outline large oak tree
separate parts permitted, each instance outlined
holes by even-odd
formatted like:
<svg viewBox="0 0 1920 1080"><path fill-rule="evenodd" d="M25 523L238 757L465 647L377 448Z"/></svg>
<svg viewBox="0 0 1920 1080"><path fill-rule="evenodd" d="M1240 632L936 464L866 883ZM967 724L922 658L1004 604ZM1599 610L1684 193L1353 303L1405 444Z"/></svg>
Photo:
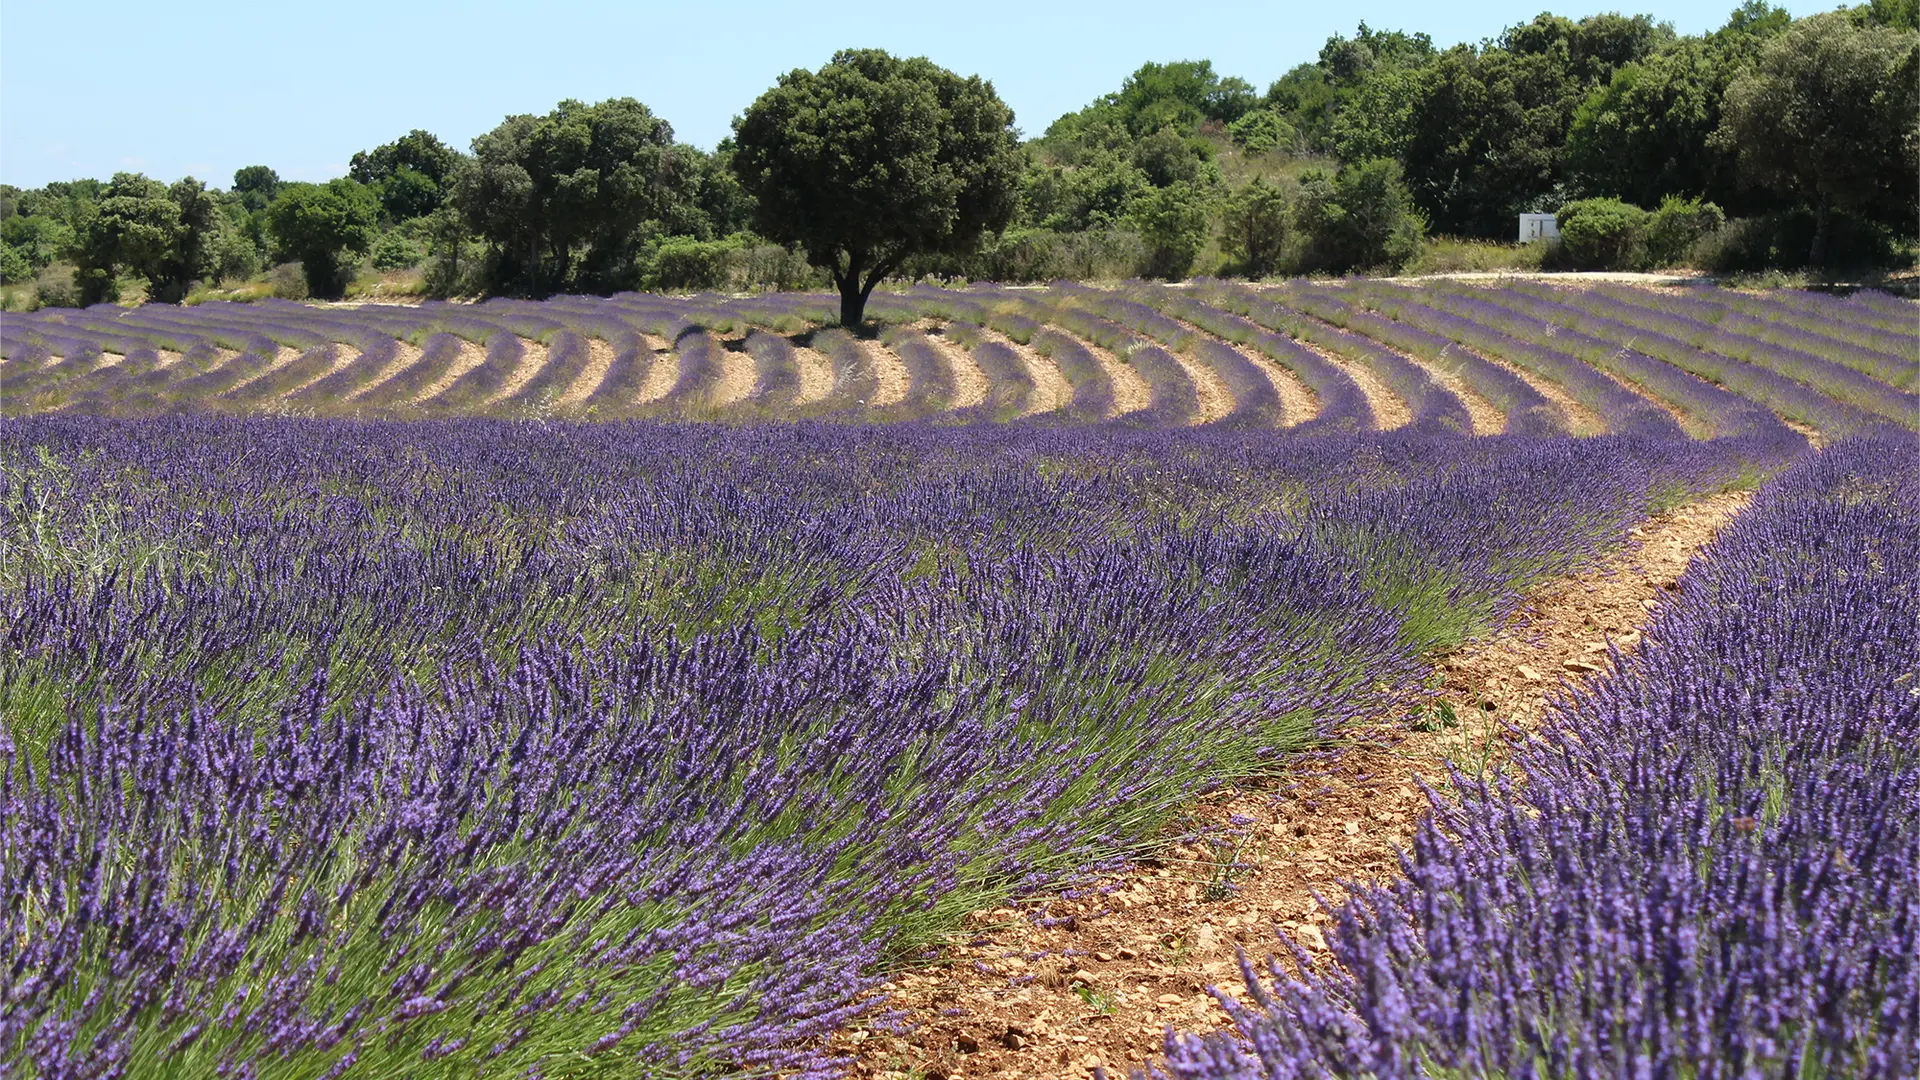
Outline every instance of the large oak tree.
<svg viewBox="0 0 1920 1080"><path fill-rule="evenodd" d="M816 73L799 69L785 75L735 122L733 166L743 187L757 198L757 230L778 242L802 245L810 260L828 270L840 292L842 325L858 326L874 286L916 253L968 254L986 234L1003 230L1014 212L1021 161L1012 113L985 80L961 77L922 58L900 59L878 50L842 51Z"/></svg>

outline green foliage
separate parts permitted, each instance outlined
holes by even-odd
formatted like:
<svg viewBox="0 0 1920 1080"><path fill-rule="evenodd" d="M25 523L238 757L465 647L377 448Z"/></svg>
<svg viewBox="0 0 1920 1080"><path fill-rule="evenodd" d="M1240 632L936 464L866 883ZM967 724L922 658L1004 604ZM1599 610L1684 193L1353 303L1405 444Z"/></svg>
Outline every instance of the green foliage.
<svg viewBox="0 0 1920 1080"><path fill-rule="evenodd" d="M373 243L370 253L370 262L377 271L392 271L410 268L418 264L422 257L421 252L399 231L390 231L383 234Z"/></svg>
<svg viewBox="0 0 1920 1080"><path fill-rule="evenodd" d="M1496 44L1483 48L1459 46L1441 55L1423 74L1418 99L1407 112L1409 126L1401 156L1414 198L1435 229L1462 235L1497 236L1510 230L1516 214L1550 196L1562 181L1562 154L1575 111L1594 86L1610 80L1617 67L1645 57L1669 35L1646 18L1599 15L1575 22L1544 14L1526 24L1509 29Z"/></svg>
<svg viewBox="0 0 1920 1080"><path fill-rule="evenodd" d="M1145 173L1128 158L1103 150L1073 167L1032 163L1020 179L1018 220L1023 224L1053 231L1074 232L1107 228L1126 220L1132 203L1152 187Z"/></svg>
<svg viewBox="0 0 1920 1080"><path fill-rule="evenodd" d="M357 152L351 160L348 174L350 178L374 189L388 218L394 221L404 221L430 214L442 205L450 178L461 163L461 154L424 130L415 129L391 143L366 151Z"/></svg>
<svg viewBox="0 0 1920 1080"><path fill-rule="evenodd" d="M1656 267L1676 266L1686 262L1690 253L1703 238L1718 231L1725 225L1725 215L1716 204L1695 198L1685 199L1669 194L1647 218L1642 239L1644 265Z"/></svg>
<svg viewBox="0 0 1920 1080"><path fill-rule="evenodd" d="M1110 225L1075 231L1058 231L1050 229L1013 228L985 243L979 253L963 259L913 260L908 268L936 277L1035 283L1065 279L1082 280L1121 280L1141 277L1150 273L1149 252L1140 234L1132 228Z"/></svg>
<svg viewBox="0 0 1920 1080"><path fill-rule="evenodd" d="M473 141L474 157L455 173L453 197L470 227L489 245L484 277L490 291L536 296L562 291L605 293L632 286L636 254L650 237L668 233L710 235L710 227L694 200L702 167L700 151L674 143L672 126L632 98L616 98L592 105L566 100L545 116L515 115Z"/></svg>
<svg viewBox="0 0 1920 1080"><path fill-rule="evenodd" d="M1291 149L1296 143L1299 134L1280 112L1270 107L1260 107L1249 111L1228 126L1228 134L1234 143L1253 153L1264 153L1278 149Z"/></svg>
<svg viewBox="0 0 1920 1080"><path fill-rule="evenodd" d="M1130 161L1154 187L1165 187L1178 183L1191 183L1202 180L1212 156L1211 145L1205 141L1184 136L1172 127L1163 127L1134 143Z"/></svg>
<svg viewBox="0 0 1920 1080"><path fill-rule="evenodd" d="M0 220L0 244L15 254L26 269L18 279L9 276L7 280L23 280L50 264L73 246L74 232L61 218L49 213L26 215L17 213Z"/></svg>
<svg viewBox="0 0 1920 1080"><path fill-rule="evenodd" d="M1733 190L1732 156L1709 142L1721 119L1721 98L1742 56L1711 40L1688 39L1641 61L1621 66L1606 85L1593 89L1576 110L1567 139L1567 173L1571 187L1589 193L1614 192L1636 203L1652 205L1668 194L1725 195Z"/></svg>
<svg viewBox="0 0 1920 1080"><path fill-rule="evenodd" d="M1754 66L1734 77L1726 92L1723 123L1715 138L1736 152L1742 181L1789 192L1811 207L1817 221L1807 260L1816 267L1827 262L1832 214L1841 212L1911 228L1920 193L1920 32L1856 24L1845 12L1831 12L1798 21L1763 47Z"/></svg>
<svg viewBox="0 0 1920 1080"><path fill-rule="evenodd" d="M1205 121L1228 125L1252 109L1258 100L1251 85L1236 77L1220 78L1208 60L1145 64L1126 79L1113 101L1124 126L1138 137L1171 126L1185 132Z"/></svg>
<svg viewBox="0 0 1920 1080"><path fill-rule="evenodd" d="M84 205L79 212L74 246L78 265L76 276L83 304L101 302L117 295L117 278L124 271L147 279L149 299L175 303L184 297L193 280L206 276L212 269L211 235L217 222L216 202L201 183L188 177L169 186L139 174L120 173L106 186L97 202Z"/></svg>
<svg viewBox="0 0 1920 1080"><path fill-rule="evenodd" d="M1302 177L1297 221L1306 241L1304 269L1341 273L1359 269L1398 269L1415 257L1427 225L1413 202L1397 162L1390 159L1375 159L1342 167L1335 176L1316 169Z"/></svg>
<svg viewBox="0 0 1920 1080"><path fill-rule="evenodd" d="M841 293L842 323L857 326L873 287L917 253L960 255L976 250L985 235L1003 230L1013 217L1021 162L1011 111L984 80L957 76L923 58L900 59L878 50L843 50L818 71L792 70L737 118L732 166L743 188L757 199L757 231L780 244L800 244L813 262L827 270Z"/></svg>
<svg viewBox="0 0 1920 1080"><path fill-rule="evenodd" d="M1171 280L1186 278L1206 241L1209 221L1210 199L1206 189L1190 181L1183 181L1148 192L1134 203L1132 219L1148 249L1148 275Z"/></svg>
<svg viewBox="0 0 1920 1080"><path fill-rule="evenodd" d="M1640 260L1642 238L1649 218L1646 211L1615 198L1603 197L1577 201L1569 204L1556 214L1564 256L1572 267L1588 270L1627 270L1636 268Z"/></svg>
<svg viewBox="0 0 1920 1080"><path fill-rule="evenodd" d="M233 178L232 191L240 196L248 211L257 212L264 210L278 194L282 183L276 171L264 165L245 166L236 171Z"/></svg>
<svg viewBox="0 0 1920 1080"><path fill-rule="evenodd" d="M260 271L261 264L260 248L243 226L223 217L219 222L209 243L210 276L215 280L224 282L247 279Z"/></svg>
<svg viewBox="0 0 1920 1080"><path fill-rule="evenodd" d="M37 268L31 265L26 255L17 247L11 244L0 242L0 283L11 284L29 280L35 275Z"/></svg>
<svg viewBox="0 0 1920 1080"><path fill-rule="evenodd" d="M381 210L374 193L366 185L343 177L322 185L301 183L287 184L267 211L267 225L277 247L284 256L300 261L307 291L312 297L330 299L343 295L353 267L342 256L366 252L371 245Z"/></svg>
<svg viewBox="0 0 1920 1080"><path fill-rule="evenodd" d="M783 290L818 286L820 278L803 256L746 232L738 232L718 240L704 241L682 236L664 238L649 246L640 256L639 275L642 289L664 292L711 291L739 292L769 289Z"/></svg>
<svg viewBox="0 0 1920 1080"><path fill-rule="evenodd" d="M1276 269L1290 234L1293 209L1285 191L1257 177L1228 196L1222 208L1220 240L1222 249L1236 261L1239 271L1249 278L1265 277Z"/></svg>

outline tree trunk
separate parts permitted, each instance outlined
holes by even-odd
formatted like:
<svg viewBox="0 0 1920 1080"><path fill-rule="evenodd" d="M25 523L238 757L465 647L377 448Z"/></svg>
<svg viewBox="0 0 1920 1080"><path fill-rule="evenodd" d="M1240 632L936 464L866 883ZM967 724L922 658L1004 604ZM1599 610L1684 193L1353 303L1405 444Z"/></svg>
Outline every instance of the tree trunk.
<svg viewBox="0 0 1920 1080"><path fill-rule="evenodd" d="M1817 200L1815 213L1816 217L1814 231L1809 258L1809 267L1820 268L1825 266L1829 240L1831 212L1826 198L1823 193Z"/></svg>
<svg viewBox="0 0 1920 1080"><path fill-rule="evenodd" d="M841 301L840 324L850 332L857 331L864 317L864 308L869 294L861 288L860 275L857 269L852 269L838 282Z"/></svg>

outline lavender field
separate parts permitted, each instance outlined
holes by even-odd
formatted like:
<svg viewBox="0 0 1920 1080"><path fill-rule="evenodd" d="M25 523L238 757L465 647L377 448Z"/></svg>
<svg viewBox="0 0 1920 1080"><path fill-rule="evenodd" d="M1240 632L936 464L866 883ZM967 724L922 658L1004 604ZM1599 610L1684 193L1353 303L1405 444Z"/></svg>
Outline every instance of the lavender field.
<svg viewBox="0 0 1920 1080"><path fill-rule="evenodd" d="M1543 584L1595 563L1655 512L1735 488L1759 492L1595 679L1568 688L1504 773L1459 774L1391 878L1342 905L1329 959L1277 937L1251 947L1232 1031L1166 1036L1170 1077L1907 1077L1920 1059L1920 381L1914 305L1884 296L1354 282L1258 287L1204 280L1181 286L916 289L875 295L871 337L831 327L828 297L640 296L349 308L272 303L40 311L0 324L0 884L0 1074L43 1077L840 1076L851 1070L834 1033L897 1023L883 988L978 911L1152 854L1179 809L1404 707L1444 652L1496 630Z"/></svg>

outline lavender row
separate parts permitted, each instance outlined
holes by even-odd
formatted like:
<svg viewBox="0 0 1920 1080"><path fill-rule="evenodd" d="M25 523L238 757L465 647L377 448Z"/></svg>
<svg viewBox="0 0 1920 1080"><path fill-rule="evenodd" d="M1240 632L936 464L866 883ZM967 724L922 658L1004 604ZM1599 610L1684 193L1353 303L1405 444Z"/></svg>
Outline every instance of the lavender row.
<svg viewBox="0 0 1920 1080"><path fill-rule="evenodd" d="M1736 318L1722 314L1716 322L1712 308L1680 296L1660 295L1630 302L1614 294L1531 286L1518 290L1641 330L1657 331L1668 348L1689 347L1721 354L1788 377L1830 397L1911 426L1920 427L1920 394L1898 390L1887 382L1828 358L1827 354L1842 354L1843 347L1824 339L1811 339L1811 335L1791 336L1789 330L1774 323L1764 339L1730 331L1725 325ZM1880 366L1892 372L1891 362Z"/></svg>
<svg viewBox="0 0 1920 1080"><path fill-rule="evenodd" d="M1704 293L1652 293L1628 287L1603 287L1595 290L1618 302L1683 312L1717 327L1796 348L1813 355L1829 357L1856 370L1905 390L1920 384L1920 338L1912 324L1920 319L1918 310L1904 333L1883 330L1864 322L1846 320L1831 312L1809 311L1731 291Z"/></svg>
<svg viewBox="0 0 1920 1080"><path fill-rule="evenodd" d="M1600 355L1648 358L1655 366L1637 365L1643 373L1656 373L1662 368L1694 375L1724 387L1735 397L1773 410L1816 428L1831 437L1867 432L1881 426L1892 426L1852 405L1832 398L1772 370L1728 357L1705 352L1677 339L1560 303L1505 289L1490 290L1490 301L1549 325L1572 340L1589 343L1588 358ZM1659 375L1671 387L1687 386ZM1609 345L1616 353L1603 353Z"/></svg>
<svg viewBox="0 0 1920 1080"><path fill-rule="evenodd" d="M1568 422L1561 410L1522 378L1463 347L1455 340L1371 313L1325 291L1292 290L1288 298L1307 313L1348 330L1405 351L1458 376L1505 415L1504 433L1545 437L1569 434Z"/></svg>
<svg viewBox="0 0 1920 1080"><path fill-rule="evenodd" d="M1433 380L1425 369L1353 332L1307 316L1303 309L1289 312L1275 305L1269 316L1284 312L1292 317L1269 326L1307 341L1371 372L1410 408L1412 429L1431 434L1473 435L1472 417L1459 397ZM1296 284L1285 292L1289 304L1294 304L1305 290Z"/></svg>
<svg viewBox="0 0 1920 1080"><path fill-rule="evenodd" d="M1920 733L1920 703L1911 686L1920 655L1920 450L1912 441L1841 443L1774 482L1682 578L1678 595L1657 611L1643 647L1598 684L1561 697L1544 730L1514 760L1517 777L1486 783L1455 774L1458 803L1439 796L1402 862L1403 880L1367 888L1337 910L1330 964L1293 951L1299 974L1242 964L1254 1005L1221 999L1235 1018L1235 1035L1168 1039L1168 1073L1181 1080L1455 1075L1840 1076L1898 1079L1920 1070L1920 765L1907 750Z"/></svg>
<svg viewBox="0 0 1920 1080"><path fill-rule="evenodd" d="M0 424L0 735L0 886L23 901L0 910L0 1054L9 1068L81 1077L155 1072L356 1076L548 1072L835 1072L820 1037L862 1010L883 956L908 955L974 909L1146 842L1171 806L1380 705L1429 649L1499 616L1529 584L1614 542L1669 489L1715 487L1754 464L1723 444L1621 440L1475 440L1036 427L687 426L165 419L128 423L59 416Z"/></svg>

